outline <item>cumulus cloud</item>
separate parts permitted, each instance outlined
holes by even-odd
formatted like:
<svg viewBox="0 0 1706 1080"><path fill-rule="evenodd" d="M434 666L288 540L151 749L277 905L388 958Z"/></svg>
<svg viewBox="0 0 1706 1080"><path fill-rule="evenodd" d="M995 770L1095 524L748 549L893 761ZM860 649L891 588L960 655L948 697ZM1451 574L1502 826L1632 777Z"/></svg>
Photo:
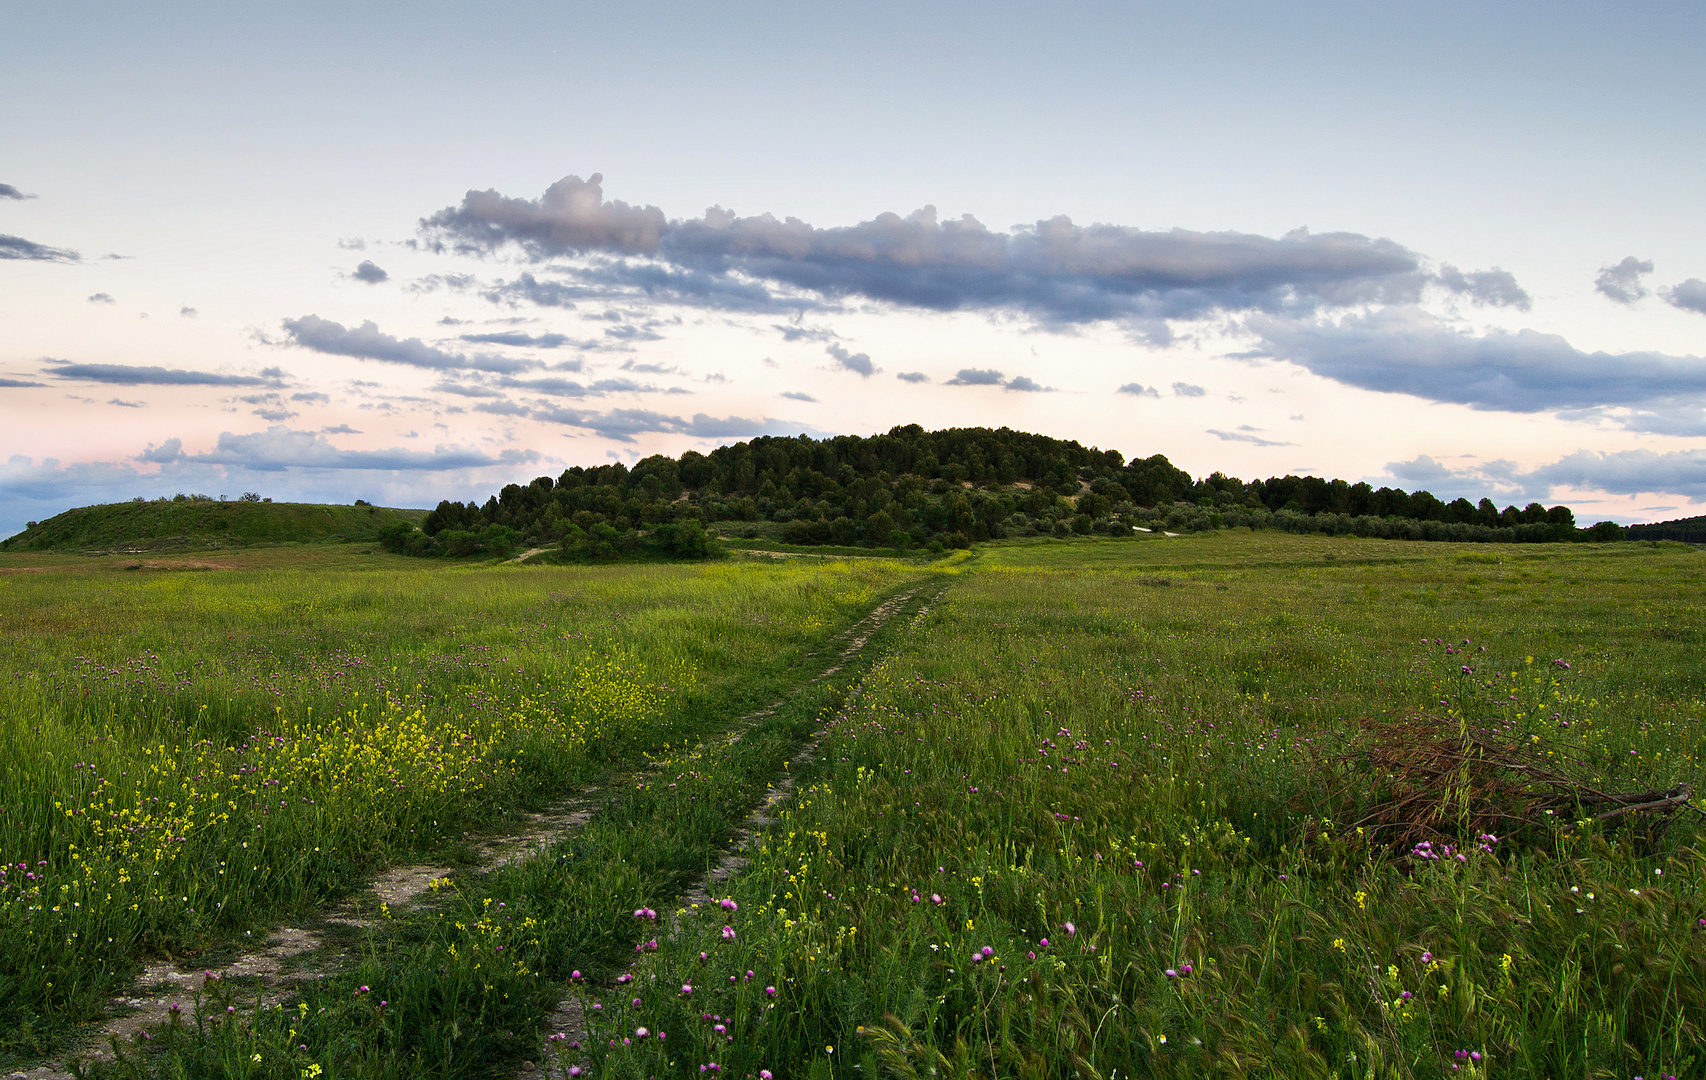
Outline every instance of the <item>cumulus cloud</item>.
<svg viewBox="0 0 1706 1080"><path fill-rule="evenodd" d="M1154 387L1147 387L1142 384L1133 382L1120 386L1116 392L1122 394L1154 398L1159 398L1159 391Z"/></svg>
<svg viewBox="0 0 1706 1080"><path fill-rule="evenodd" d="M377 284L389 280L389 275L385 270L369 260L363 260L351 274L354 279L370 284Z"/></svg>
<svg viewBox="0 0 1706 1080"><path fill-rule="evenodd" d="M1654 263L1650 260L1640 260L1633 256L1627 256L1617 264L1603 267L1595 280L1596 291L1619 304L1631 304L1649 295L1649 291L1641 281L1641 277L1654 271Z"/></svg>
<svg viewBox="0 0 1706 1080"><path fill-rule="evenodd" d="M775 324L773 328L778 331L786 342L807 341L822 341L826 342L835 340L838 336L834 331L824 327L814 327L796 323L794 324Z"/></svg>
<svg viewBox="0 0 1706 1080"><path fill-rule="evenodd" d="M1667 303L1680 309L1706 314L1706 282L1698 278L1691 278L1663 291L1662 294Z"/></svg>
<svg viewBox="0 0 1706 1080"><path fill-rule="evenodd" d="M1409 394L1429 400L1523 413L1553 410L1592 410L1595 416L1618 406L1636 411L1620 421L1638 430L1706 431L1701 403L1706 401L1706 358L1645 352L1589 353L1574 348L1562 337L1530 330L1473 333L1457 329L1413 307L1394 307L1335 320L1288 320L1252 315L1246 325L1263 339L1257 354L1288 361L1335 381L1371 390Z"/></svg>
<svg viewBox="0 0 1706 1080"><path fill-rule="evenodd" d="M1183 382L1174 382L1171 387L1172 392L1175 396L1188 397L1203 397L1207 392L1203 387Z"/></svg>
<svg viewBox="0 0 1706 1080"><path fill-rule="evenodd" d="M352 329L339 323L310 314L297 319L284 319L282 325L292 344L321 353L380 361L439 371L468 370L511 372L526 370L538 366L535 362L487 355L466 355L429 346L417 338L401 339L384 333L370 320Z"/></svg>
<svg viewBox="0 0 1706 1080"><path fill-rule="evenodd" d="M960 369L953 379L948 380L947 385L960 386L975 386L1000 385L1004 378L1003 373L994 369L979 369L967 368Z"/></svg>
<svg viewBox="0 0 1706 1080"><path fill-rule="evenodd" d="M1020 375L1010 379L1005 385L1006 390L1024 392L1053 392L1054 388L1041 385L1028 377Z"/></svg>
<svg viewBox="0 0 1706 1080"><path fill-rule="evenodd" d="M327 394L320 392L299 392L292 395L290 400L307 404L327 404L331 401Z"/></svg>
<svg viewBox="0 0 1706 1080"><path fill-rule="evenodd" d="M284 373L275 368L265 369L258 375L232 375L150 366L138 366L115 364L84 364L49 361L54 365L44 373L60 379L119 385L179 385L254 386L277 385Z"/></svg>
<svg viewBox="0 0 1706 1080"><path fill-rule="evenodd" d="M931 206L905 216L887 213L853 226L818 228L798 219L762 214L745 218L715 206L699 218L670 220L660 208L604 200L601 177L565 177L536 200L470 190L460 204L421 220L429 244L487 254L512 245L536 261L565 256L593 262L569 273L575 285L548 290L527 274L496 294L548 292L552 303L565 301L575 288L636 287L655 299L747 310L858 298L935 311L998 310L1020 311L1043 323L1067 325L1114 319L1156 331L1157 320L1200 317L1218 311L1312 311L1323 306L1414 300L1433 277L1423 270L1419 256L1391 240L1299 229L1277 238L1235 232L1155 231L1108 224L1078 225L1062 215L1008 232L993 232L970 215L943 220ZM1526 295L1503 270L1467 275L1455 271L1446 286L1485 303L1521 304Z"/></svg>
<svg viewBox="0 0 1706 1080"><path fill-rule="evenodd" d="M0 183L0 199L17 200L34 199L36 196L32 194L25 194L12 184Z"/></svg>
<svg viewBox="0 0 1706 1080"><path fill-rule="evenodd" d="M80 261L81 256L75 251L51 247L16 236L0 234L0 259L11 260L38 261L71 263Z"/></svg>
<svg viewBox="0 0 1706 1080"><path fill-rule="evenodd" d="M182 444L181 439L174 437L166 440L158 447L150 443L148 447L136 457L137 461L148 463L167 464L183 458Z"/></svg>
<svg viewBox="0 0 1706 1080"><path fill-rule="evenodd" d="M810 403L814 403L818 400L807 393L795 391L784 391L780 396L787 399Z"/></svg>
<svg viewBox="0 0 1706 1080"><path fill-rule="evenodd" d="M115 397L106 402L110 405L129 408L144 408L147 403L139 401L128 401Z"/></svg>
<svg viewBox="0 0 1706 1080"><path fill-rule="evenodd" d="M1524 311L1530 310L1532 303L1531 297L1518 283L1512 273L1497 268L1465 274L1450 264L1443 264L1435 280L1450 292L1464 296L1481 305L1511 307Z"/></svg>
<svg viewBox="0 0 1706 1080"><path fill-rule="evenodd" d="M840 368L857 373L864 378L869 378L877 370L867 353L852 353L838 344L832 343L826 347L826 352L833 357Z"/></svg>
<svg viewBox="0 0 1706 1080"><path fill-rule="evenodd" d="M115 304L116 300L110 294L103 292L98 292L87 297L87 301L91 303L111 304Z"/></svg>
<svg viewBox="0 0 1706 1080"><path fill-rule="evenodd" d="M896 379L910 383L921 383L930 381L927 374L920 372L902 372L897 374Z"/></svg>
<svg viewBox="0 0 1706 1080"><path fill-rule="evenodd" d="M194 318L198 315L198 311L194 307L186 306L180 307L180 316L186 318Z"/></svg>
<svg viewBox="0 0 1706 1080"><path fill-rule="evenodd" d="M41 388L47 385L37 382L0 377L0 388Z"/></svg>

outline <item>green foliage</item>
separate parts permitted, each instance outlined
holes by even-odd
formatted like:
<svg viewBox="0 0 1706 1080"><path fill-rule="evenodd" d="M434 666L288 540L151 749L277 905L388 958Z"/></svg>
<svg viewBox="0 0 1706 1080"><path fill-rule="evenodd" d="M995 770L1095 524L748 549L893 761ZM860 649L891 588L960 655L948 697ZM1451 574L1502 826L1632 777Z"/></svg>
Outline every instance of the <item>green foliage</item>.
<svg viewBox="0 0 1706 1080"><path fill-rule="evenodd" d="M1550 541L1582 538L1567 507L1497 510L1490 501L1443 503L1430 494L1291 475L1246 483L1218 472L1198 482L1159 455L1127 462L1121 453L1007 429L965 428L930 432L911 424L873 437L761 438L673 459L658 454L634 464L571 468L560 475L507 486L483 505L442 501L421 524L427 537L506 524L534 544L560 543L570 559L597 561L675 551L673 540L647 537L683 524L766 522L781 541L793 545L957 548L1005 537L1093 535L1130 536L1134 526L1157 522L1183 530L1236 526L1421 539ZM416 554L444 554L470 546L416 540L395 549ZM616 534L593 533L601 523Z"/></svg>
<svg viewBox="0 0 1706 1080"><path fill-rule="evenodd" d="M69 510L0 542L0 551L85 551L92 550L157 551L194 550L268 543L315 541L370 541L397 527L411 528L422 516L419 511L379 508L362 503L352 506L262 502L259 496L222 503L203 496L180 495L175 498L100 505Z"/></svg>

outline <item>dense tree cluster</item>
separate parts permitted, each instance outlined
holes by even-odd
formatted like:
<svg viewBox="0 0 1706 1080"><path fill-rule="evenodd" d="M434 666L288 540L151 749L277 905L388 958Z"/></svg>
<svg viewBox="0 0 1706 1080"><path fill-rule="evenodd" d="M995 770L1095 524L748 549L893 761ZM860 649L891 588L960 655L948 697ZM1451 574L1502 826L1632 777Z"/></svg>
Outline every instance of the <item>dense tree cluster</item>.
<svg viewBox="0 0 1706 1080"><path fill-rule="evenodd" d="M1291 475L1246 483L1219 473L1197 481L1159 455L1127 462L1119 452L1007 429L965 428L930 432L911 424L871 437L766 437L677 458L654 455L635 463L569 468L558 477L508 485L483 505L442 501L414 533L396 530L385 539L392 549L422 554L502 553L522 544L559 544L571 557L606 558L638 553L693 557L708 551L705 528L724 522L723 531L755 531L759 521L784 541L801 544L957 547L1008 536L1092 534L1127 535L1147 523L1172 523L1188 529L1246 525L1297 528L1297 521L1414 521L1471 529L1497 539L1556 540L1579 536L1569 507L1496 507L1490 500L1443 502L1429 493Z"/></svg>

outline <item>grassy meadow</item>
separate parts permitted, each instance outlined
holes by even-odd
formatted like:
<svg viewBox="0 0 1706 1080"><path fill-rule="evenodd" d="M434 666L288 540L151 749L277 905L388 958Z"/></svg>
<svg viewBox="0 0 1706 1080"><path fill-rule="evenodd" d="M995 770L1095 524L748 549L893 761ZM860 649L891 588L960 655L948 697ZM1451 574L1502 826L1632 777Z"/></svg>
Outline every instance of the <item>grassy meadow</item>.
<svg viewBox="0 0 1706 1080"><path fill-rule="evenodd" d="M420 910L384 918L342 967L281 1003L240 982L215 985L117 1068L135 1076L509 1076L526 1060L569 1076L899 1077L1248 1076L1407 1077L1706 1077L1706 867L1699 812L1613 814L1574 803L1484 830L1478 774L1467 764L1430 788L1403 788L1405 763L1465 737L1525 769L1609 792L1661 792L1704 779L1706 667L1700 652L1706 556L1676 544L1485 546L1223 532L1190 537L993 543L950 565L820 559L595 568L442 566L321 547L196 557L203 569L136 569L119 560L0 555L7 694L0 711L0 1023L20 1060L95 1015L145 956L226 946L349 891L374 867L440 851L477 825L651 761L655 777L609 787L589 824L538 856L493 872L453 875ZM707 912L672 922L670 912L775 778L791 771L802 786ZM888 594L921 591L859 662L818 683L833 636ZM545 1019L565 992L582 1004L589 1029L557 1036ZM797 688L734 742L734 719ZM821 739L811 765L791 764L806 739Z"/></svg>

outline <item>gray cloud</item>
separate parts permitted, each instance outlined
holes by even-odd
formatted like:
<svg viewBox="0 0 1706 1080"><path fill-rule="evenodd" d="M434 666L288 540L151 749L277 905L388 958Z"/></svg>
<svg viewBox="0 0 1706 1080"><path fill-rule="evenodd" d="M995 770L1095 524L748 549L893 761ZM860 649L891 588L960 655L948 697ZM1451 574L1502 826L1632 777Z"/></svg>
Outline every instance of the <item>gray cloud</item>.
<svg viewBox="0 0 1706 1080"><path fill-rule="evenodd" d="M446 470L537 461L537 453L530 451L506 451L496 457L476 451L441 446L430 452L400 449L356 451L338 449L321 434L275 425L263 432L248 434L221 433L214 450L181 459L188 462L234 466L260 472L273 472L299 468L310 469Z"/></svg>
<svg viewBox="0 0 1706 1080"><path fill-rule="evenodd" d="M532 335L520 332L497 332L493 333L465 334L459 336L461 340L472 343L555 349L567 344L571 344L573 340L562 334L550 333Z"/></svg>
<svg viewBox="0 0 1706 1080"><path fill-rule="evenodd" d="M899 380L911 383L921 383L930 381L928 376L924 373L920 372L901 372L896 375Z"/></svg>
<svg viewBox="0 0 1706 1080"><path fill-rule="evenodd" d="M361 431L353 428L346 424L338 424L340 425L325 427L321 429L321 434L361 434Z"/></svg>
<svg viewBox="0 0 1706 1080"><path fill-rule="evenodd" d="M418 338L400 339L381 332L373 322L367 321L353 329L311 314L300 318L283 320L282 325L294 345L322 353L374 360L439 371L468 370L511 372L526 370L538 366L535 362L485 355L467 355L447 351L427 345Z"/></svg>
<svg viewBox="0 0 1706 1080"><path fill-rule="evenodd" d="M814 403L818 400L810 395L802 392L794 391L781 392L782 397L793 400L810 403Z"/></svg>
<svg viewBox="0 0 1706 1080"><path fill-rule="evenodd" d="M308 404L328 404L330 399L327 394L320 392L300 392L291 395L291 400Z"/></svg>
<svg viewBox="0 0 1706 1080"><path fill-rule="evenodd" d="M506 376L499 379L497 384L509 388L528 390L555 396L576 397L601 396L612 393L653 393L660 392L658 387L624 378L599 379L586 384L558 377L543 377L520 379Z"/></svg>
<svg viewBox="0 0 1706 1080"><path fill-rule="evenodd" d="M1002 372L994 369L976 369L968 368L959 370L953 379L948 380L947 385L958 386L975 386L1000 385L1004 378Z"/></svg>
<svg viewBox="0 0 1706 1080"><path fill-rule="evenodd" d="M1706 282L1698 278L1691 278L1663 291L1662 294L1667 303L1680 309L1706 314Z"/></svg>
<svg viewBox="0 0 1706 1080"><path fill-rule="evenodd" d="M1174 382L1171 387L1174 396L1191 397L1203 397L1207 392L1203 387L1182 382Z"/></svg>
<svg viewBox="0 0 1706 1080"><path fill-rule="evenodd" d="M1518 283L1511 273L1498 268L1465 274L1450 264L1443 264L1436 279L1441 286L1454 293L1466 296L1477 303L1490 306L1508 306L1524 311L1530 310L1532 304L1531 297Z"/></svg>
<svg viewBox="0 0 1706 1080"><path fill-rule="evenodd" d="M834 358L840 368L857 373L864 378L869 378L877 370L867 353L851 353L839 344L831 343L826 348L826 352Z"/></svg>
<svg viewBox="0 0 1706 1080"><path fill-rule="evenodd" d="M116 397L109 400L106 404L111 405L129 408L144 408L147 403L138 401L126 401Z"/></svg>
<svg viewBox="0 0 1706 1080"><path fill-rule="evenodd" d="M284 374L277 369L265 369L259 376L219 374L154 366L135 366L115 364L80 364L51 361L55 365L44 373L60 379L94 382L116 385L181 385L254 386L276 385Z"/></svg>
<svg viewBox="0 0 1706 1080"><path fill-rule="evenodd" d="M19 200L32 199L36 197L34 194L26 194L22 192L16 187L10 184L0 183L0 199Z"/></svg>
<svg viewBox="0 0 1706 1080"><path fill-rule="evenodd" d="M1412 307L1397 307L1331 321L1285 320L1253 315L1246 324L1263 339L1258 354L1292 362L1328 379L1370 390L1410 394L1430 400L1523 413L1573 409L1596 416L1619 406L1637 411L1619 421L1638 430L1706 433L1706 358L1643 352L1615 354L1579 351L1560 336L1528 330L1464 333Z"/></svg>
<svg viewBox="0 0 1706 1080"><path fill-rule="evenodd" d="M92 303L111 304L115 304L116 300L109 294L104 292L98 292L87 297L87 301Z"/></svg>
<svg viewBox="0 0 1706 1080"><path fill-rule="evenodd" d="M0 259L14 260L58 262L68 263L80 261L80 256L77 252L66 249L57 249L12 235L0 234Z"/></svg>
<svg viewBox="0 0 1706 1080"><path fill-rule="evenodd" d="M363 260L351 274L354 279L370 284L376 284L381 283L389 279L389 274L370 260Z"/></svg>
<svg viewBox="0 0 1706 1080"><path fill-rule="evenodd" d="M46 386L46 384L35 382L0 377L0 388L41 388Z"/></svg>
<svg viewBox="0 0 1706 1080"><path fill-rule="evenodd" d="M715 206L699 218L671 221L660 209L604 201L600 175L587 180L566 176L535 201L470 190L461 203L422 220L422 232L432 244L488 254L513 243L537 261L564 255L602 260L572 274L581 288L634 287L659 300L754 311L851 296L935 311L1016 309L1048 325L1114 320L1148 326L1153 337L1157 320L1198 317L1218 311L1312 311L1322 306L1413 301L1430 279L1417 255L1393 241L1348 233L1313 234L1302 228L1277 239L1235 232L1153 231L1105 224L1078 226L1063 215L1006 233L992 232L971 216L943 221L930 206L904 217L889 213L854 226L825 228L766 214L744 218ZM1488 303L1522 303L1522 290L1501 270L1465 275L1454 270L1448 286ZM540 284L527 276L497 293L540 291ZM558 286L549 303L567 299L569 286Z"/></svg>
<svg viewBox="0 0 1706 1080"><path fill-rule="evenodd" d="M685 418L642 409L614 409L601 412L558 406L528 408L507 401L481 403L475 410L503 416L526 416L539 421L588 430L615 441L632 443L636 435L656 433L682 434L702 438L741 438L767 434L823 434L812 429L769 418L716 417L701 413Z"/></svg>
<svg viewBox="0 0 1706 1080"><path fill-rule="evenodd" d="M1263 447L1280 447L1297 445L1293 443L1270 440L1258 436L1252 433L1260 430L1245 425L1236 431L1230 432L1213 429L1208 429L1207 433L1214 435L1224 441L1231 441L1244 442Z"/></svg>
<svg viewBox="0 0 1706 1080"><path fill-rule="evenodd" d="M1026 376L1016 376L1006 383L1005 388L1010 391L1029 392L1053 392L1054 388L1041 385Z"/></svg>
<svg viewBox="0 0 1706 1080"><path fill-rule="evenodd" d="M1596 290L1615 302L1626 305L1631 304L1649 295L1649 291L1641 281L1642 276L1653 272L1655 266L1651 260L1639 260L1633 256L1627 256L1617 264L1603 267L1595 280Z"/></svg>
<svg viewBox="0 0 1706 1080"><path fill-rule="evenodd" d="M839 337L836 333L828 328L807 326L799 324L774 324L774 328L780 333L786 342L806 341L833 341Z"/></svg>
<svg viewBox="0 0 1706 1080"><path fill-rule="evenodd" d="M180 310L180 316L186 318L195 318L198 314L197 309L187 306L183 306Z"/></svg>
<svg viewBox="0 0 1706 1080"><path fill-rule="evenodd" d="M1146 387L1139 383L1128 383L1119 387L1116 392L1122 394L1155 398L1159 398L1159 391L1154 387Z"/></svg>
<svg viewBox="0 0 1706 1080"><path fill-rule="evenodd" d="M1583 449L1525 471L1506 459L1452 467L1425 454L1409 461L1387 463L1386 472L1408 488L1424 488L1443 498L1489 494L1502 504L1552 500L1558 487L1619 496L1664 495L1697 499L1706 497L1706 449L1689 449L1665 452L1646 450L1600 452Z"/></svg>
<svg viewBox="0 0 1706 1080"><path fill-rule="evenodd" d="M181 439L175 437L165 440L158 448L151 444L140 454L136 456L137 461L148 463L167 464L175 461L183 457Z"/></svg>

